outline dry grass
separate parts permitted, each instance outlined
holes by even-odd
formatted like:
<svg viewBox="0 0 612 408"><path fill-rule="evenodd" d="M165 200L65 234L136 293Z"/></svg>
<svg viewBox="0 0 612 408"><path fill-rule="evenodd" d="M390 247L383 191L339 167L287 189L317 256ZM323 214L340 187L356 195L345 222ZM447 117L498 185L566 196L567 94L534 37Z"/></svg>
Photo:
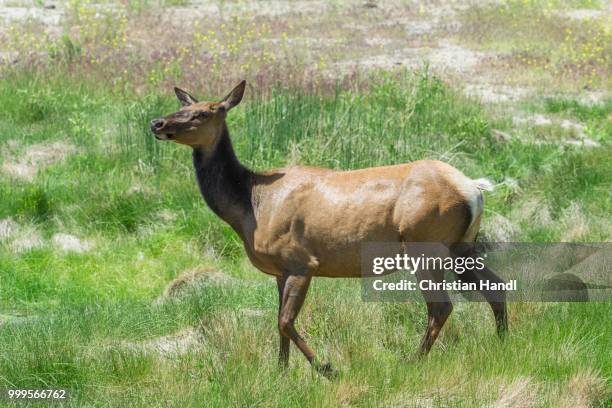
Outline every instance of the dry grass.
<svg viewBox="0 0 612 408"><path fill-rule="evenodd" d="M522 378L517 378L510 383L501 387L497 400L492 406L496 408L530 408L538 406L538 388L531 378L524 377Z"/></svg>
<svg viewBox="0 0 612 408"><path fill-rule="evenodd" d="M178 299L191 293L204 285L210 284L217 285L224 285L231 284L234 280L233 278L221 272L210 269L197 269L195 270L185 271L170 282L164 291L163 296L169 299Z"/></svg>
<svg viewBox="0 0 612 408"><path fill-rule="evenodd" d="M610 392L606 384L606 380L597 372L590 369L584 369L575 373L570 377L565 385L561 387L559 394L551 405L561 408L575 408L590 407L595 406L596 401L603 401L607 398L609 398Z"/></svg>

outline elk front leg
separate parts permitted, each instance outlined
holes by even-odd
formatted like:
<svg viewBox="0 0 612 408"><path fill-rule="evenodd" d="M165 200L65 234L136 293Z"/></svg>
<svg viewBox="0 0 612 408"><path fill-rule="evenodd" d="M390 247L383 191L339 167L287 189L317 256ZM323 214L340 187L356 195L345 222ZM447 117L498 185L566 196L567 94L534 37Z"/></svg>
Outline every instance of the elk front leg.
<svg viewBox="0 0 612 408"><path fill-rule="evenodd" d="M286 368L288 365L290 347L290 337L283 335L282 331L280 331L280 319L283 303L283 295L286 281L285 277L277 277L277 283L279 299L278 315L280 344L279 349L279 366Z"/></svg>
<svg viewBox="0 0 612 408"><path fill-rule="evenodd" d="M281 336L291 339L304 355L311 364L313 368L322 374L329 377L333 374L333 370L330 364L320 364L316 359L314 351L309 347L304 339L299 334L295 328L294 324L297 317L304 302L310 282L311 277L303 275L290 275L286 277L283 293L283 299L278 323Z"/></svg>

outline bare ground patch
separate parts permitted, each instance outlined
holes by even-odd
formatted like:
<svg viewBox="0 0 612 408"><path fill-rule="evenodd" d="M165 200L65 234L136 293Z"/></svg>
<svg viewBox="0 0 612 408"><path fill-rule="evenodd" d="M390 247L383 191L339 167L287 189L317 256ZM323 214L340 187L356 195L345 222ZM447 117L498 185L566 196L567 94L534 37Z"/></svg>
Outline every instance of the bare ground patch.
<svg viewBox="0 0 612 408"><path fill-rule="evenodd" d="M30 250L43 247L45 243L41 233L34 225L22 225L16 222L10 217L0 220L0 244L4 245L12 252L17 253L26 252Z"/></svg>
<svg viewBox="0 0 612 408"><path fill-rule="evenodd" d="M602 145L596 140L594 140L587 135L587 130L584 124L574 120L557 118L539 113L528 115L517 113L512 118L515 125L524 127L528 129L543 130L548 129L548 132L552 134L553 138L538 138L531 142L540 143L558 143L587 148L596 148Z"/></svg>
<svg viewBox="0 0 612 408"><path fill-rule="evenodd" d="M42 234L36 226L31 224L21 224L17 222L10 217L0 220L0 244L4 245L11 251L15 253L20 253L35 249L44 247L47 243ZM93 248L93 244L90 240L82 239L70 234L62 233L56 233L51 238L51 243L55 249L64 252L83 253L88 251Z"/></svg>
<svg viewBox="0 0 612 408"><path fill-rule="evenodd" d="M29 20L33 20L41 23L44 25L52 27L59 25L64 14L63 8L59 7L55 3L53 8L49 7L36 7L32 4L28 2L17 3L4 0L0 2L0 22L6 23L17 22L21 22ZM1 23L0 27L6 25ZM1 28L0 32L4 30Z"/></svg>
<svg viewBox="0 0 612 408"><path fill-rule="evenodd" d="M69 155L75 153L77 149L74 145L61 142L55 142L51 143L45 143L35 144L27 147L22 154L14 153L8 157L5 151L5 161L1 168L2 172L10 175L16 178L31 182L39 171L50 165L63 160Z"/></svg>
<svg viewBox="0 0 612 408"><path fill-rule="evenodd" d="M609 16L611 4L608 4L608 10L589 9L587 8L577 9L560 12L559 16L577 20L588 20L597 19L603 17Z"/></svg>
<svg viewBox="0 0 612 408"><path fill-rule="evenodd" d="M316 14L325 12L331 7L330 3L322 1L285 1L271 0L264 3L256 2L224 2L216 3L208 2L168 8L170 19L181 23L192 20L200 20L204 18L216 18L224 16L245 15L252 17L259 16L277 17L289 14Z"/></svg>
<svg viewBox="0 0 612 408"><path fill-rule="evenodd" d="M88 240L84 240L70 234L61 233L57 233L52 236L52 242L55 247L60 250L65 252L69 252L82 253L89 251L93 246L92 242Z"/></svg>
<svg viewBox="0 0 612 408"><path fill-rule="evenodd" d="M158 354L163 357L170 358L179 356L201 348L203 343L203 337L201 332L193 328L186 328L175 333L140 342L127 342L123 344L128 350L141 351Z"/></svg>
<svg viewBox="0 0 612 408"><path fill-rule="evenodd" d="M526 97L531 92L528 88L505 85L498 85L483 83L470 83L466 85L465 90L467 95L478 99L484 103L515 102Z"/></svg>

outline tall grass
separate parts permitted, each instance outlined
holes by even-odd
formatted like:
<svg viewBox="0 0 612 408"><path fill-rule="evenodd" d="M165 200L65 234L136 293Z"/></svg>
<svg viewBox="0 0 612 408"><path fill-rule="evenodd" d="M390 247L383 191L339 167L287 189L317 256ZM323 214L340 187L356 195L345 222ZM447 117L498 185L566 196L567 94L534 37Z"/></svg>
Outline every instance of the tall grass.
<svg viewBox="0 0 612 408"><path fill-rule="evenodd" d="M367 93L358 93L337 88L329 95L319 95L305 92L299 89L281 89L272 93L269 100L252 102L245 111L244 123L238 122L235 133L238 148L245 153L247 160L257 166L283 163L288 155L295 160L342 169L351 169L426 158L450 157L470 150L468 146L489 140L488 128L489 124L482 111L477 105L465 103L465 99L445 86L440 80L423 71L415 74L405 74L398 76L385 75L377 80Z"/></svg>

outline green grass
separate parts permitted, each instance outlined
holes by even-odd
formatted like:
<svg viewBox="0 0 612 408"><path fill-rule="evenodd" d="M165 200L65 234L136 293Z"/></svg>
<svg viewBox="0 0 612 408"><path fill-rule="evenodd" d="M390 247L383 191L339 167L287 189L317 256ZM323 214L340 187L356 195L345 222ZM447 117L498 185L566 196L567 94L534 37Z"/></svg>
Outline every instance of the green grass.
<svg viewBox="0 0 612 408"><path fill-rule="evenodd" d="M30 183L0 171L0 221L9 218L30 237L38 233L42 244L30 251L14 252L14 236L0 242L0 314L6 316L0 327L0 386L17 388L66 387L72 391L71 405L198 406L265 406L410 405L417 398L439 405L480 406L494 402L517 379L526 378L522 392L542 406L553 406L570 397L577 381L592 391L591 402L605 405L610 371L609 346L609 303L571 304L511 304L511 334L506 343L498 342L489 310L482 304L460 304L430 356L422 360L411 359L425 326L424 304L362 303L358 281L316 279L298 324L321 357L335 363L341 370L340 378L331 382L313 374L294 347L288 373L277 370L276 285L248 264L237 236L208 210L199 195L191 169L189 148L154 142L146 127L150 119L178 108L172 93L145 88L140 94L112 91L102 85L59 74L7 73L0 82L0 167L20 160L33 145L60 142L76 146L76 152L40 170ZM503 214L521 227L516 240L553 241L569 236L582 241L610 240L610 138L601 137L602 147L590 149L518 138L502 143L491 136L490 128L509 130L510 118L492 118L482 106L426 72L391 75L379 74L351 87L310 91L277 86L264 97L251 94L228 118L237 154L247 165L260 170L293 162L347 169L433 158L447 161L473 177L488 177L501 186L487 197L484 227L493 230L492 217ZM178 302L154 304L166 285L182 271L214 266L235 279L228 283L208 284ZM163 357L154 351L126 346L177 332L195 326L206 339L201 348L182 356ZM566 101L546 100L538 110L571 116L609 130L610 103L588 106ZM90 252L65 253L53 245L53 235L67 232L91 243ZM532 221L520 208L535 199L551 214L546 225ZM571 235L576 208L584 223L579 235ZM249 316L248 310L261 311L262 316Z"/></svg>
<svg viewBox="0 0 612 408"><path fill-rule="evenodd" d="M604 142L609 142L612 138L612 118L610 114L612 111L612 99L609 98L599 103L589 104L569 98L558 98L550 97L544 99L544 110L549 113L566 117L579 121L585 125L587 134L595 140L600 140Z"/></svg>

